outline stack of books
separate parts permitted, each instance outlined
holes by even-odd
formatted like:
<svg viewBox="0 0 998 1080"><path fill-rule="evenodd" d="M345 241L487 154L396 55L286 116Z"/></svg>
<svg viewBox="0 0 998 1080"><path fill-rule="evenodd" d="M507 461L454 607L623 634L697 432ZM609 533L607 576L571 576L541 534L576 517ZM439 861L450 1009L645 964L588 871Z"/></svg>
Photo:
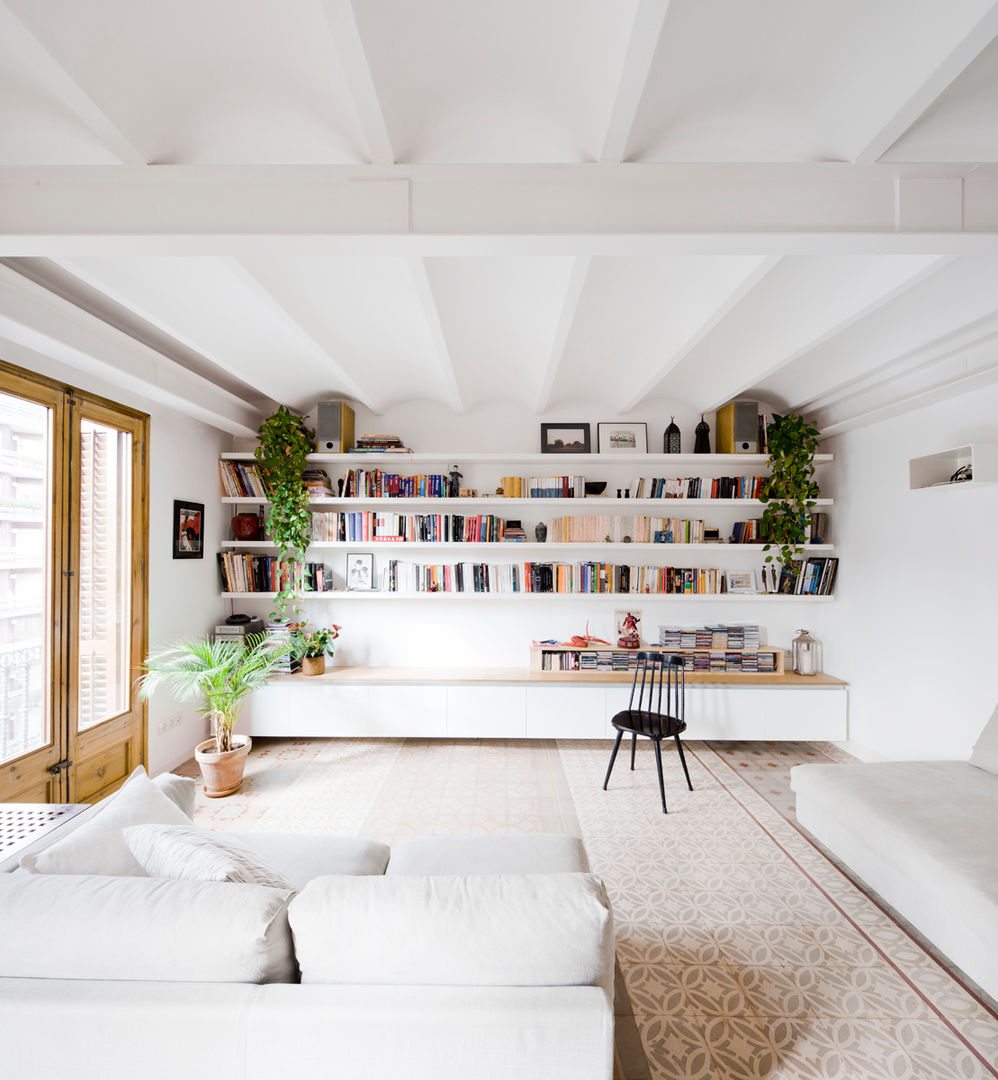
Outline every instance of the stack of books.
<svg viewBox="0 0 998 1080"><path fill-rule="evenodd" d="M291 636L288 621L278 619L267 622L265 629L267 636L267 641L275 645L284 645L290 642ZM301 669L301 661L287 654L275 665L273 671L278 674L293 674Z"/></svg>
<svg viewBox="0 0 998 1080"><path fill-rule="evenodd" d="M305 469L302 475L302 482L311 499L326 497L334 495L329 477L323 469L315 468Z"/></svg>
<svg viewBox="0 0 998 1080"><path fill-rule="evenodd" d="M356 445L351 449L350 453L412 453L411 449L405 446L399 436L392 434L369 433L360 435L356 438Z"/></svg>

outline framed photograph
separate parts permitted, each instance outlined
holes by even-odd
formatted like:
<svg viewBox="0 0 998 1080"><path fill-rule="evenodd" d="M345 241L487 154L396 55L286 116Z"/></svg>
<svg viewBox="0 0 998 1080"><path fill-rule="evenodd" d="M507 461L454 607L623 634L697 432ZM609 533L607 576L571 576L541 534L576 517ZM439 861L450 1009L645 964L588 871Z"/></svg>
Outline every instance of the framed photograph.
<svg viewBox="0 0 998 1080"><path fill-rule="evenodd" d="M175 500L173 519L173 559L203 559L203 536L204 504L183 500Z"/></svg>
<svg viewBox="0 0 998 1080"><path fill-rule="evenodd" d="M635 423L599 422L597 426L598 432L598 453L647 453L647 424L643 422Z"/></svg>
<svg viewBox="0 0 998 1080"><path fill-rule="evenodd" d="M591 453L591 425L587 423L541 423L541 452L546 454Z"/></svg>
<svg viewBox="0 0 998 1080"><path fill-rule="evenodd" d="M372 590L374 586L374 553L348 553L346 559L346 587L348 591L355 591Z"/></svg>
<svg viewBox="0 0 998 1080"><path fill-rule="evenodd" d="M726 591L730 594L755 594L758 590L754 572L750 570L744 571L729 571L725 572Z"/></svg>

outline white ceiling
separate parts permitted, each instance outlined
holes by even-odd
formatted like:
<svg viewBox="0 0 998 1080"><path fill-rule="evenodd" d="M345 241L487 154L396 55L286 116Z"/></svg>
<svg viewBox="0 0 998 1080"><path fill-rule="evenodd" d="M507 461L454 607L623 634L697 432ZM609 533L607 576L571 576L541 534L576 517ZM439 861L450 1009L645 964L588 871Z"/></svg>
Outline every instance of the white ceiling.
<svg viewBox="0 0 998 1080"><path fill-rule="evenodd" d="M37 175L49 192L66 178L61 213L0 229L0 255L9 271L26 276L259 411L278 401L306 409L321 397L346 396L378 413L421 398L463 413L497 400L550 416L591 388L619 415L638 415L655 399L707 410L744 391L812 412L833 429L864 413L861 391L884 408L891 380L910 397L998 364L998 206L965 247L980 212L959 199L998 162L998 2L987 0L476 0L0 0L0 197ZM387 193L411 230L421 208L410 170L431 169L441 205L474 244L442 254L391 240L392 228L356 227L388 234L377 252L295 254L281 225L282 242L245 248L173 222L176 166L210 166L237 185L238 215L293 222L302 189L321 209L323 188L308 187L312 167L349 167L351 208ZM576 243L511 250L500 241L519 231L490 193L517 187L509 166L576 167L588 179L615 167L647 183L644 198L605 208L587 186L561 185L562 172L540 171L539 235L562 214L574 214ZM684 178L690 221L731 219L706 249L608 248L607 235L654 236L659 226L641 222L658 195L675 236L684 234L684 202L657 185L661 176ZM57 243L92 174L125 241ZM835 250L780 242L822 233L797 221L821 167L826 231L843 237ZM0 324L12 342L30 319L0 285ZM890 237L903 213L918 239L903 249L869 242L870 230ZM131 191L138 167L142 191L161 194L141 212L114 190ZM836 223L836 209L866 199L856 230ZM737 219L743 199L762 210L766 233ZM306 188L257 187L260 178L292 175ZM787 167L800 167L801 184L766 188ZM173 235L171 255L148 243L157 230ZM449 178L472 175L480 186L448 192ZM869 175L889 177L884 197L869 187Z"/></svg>

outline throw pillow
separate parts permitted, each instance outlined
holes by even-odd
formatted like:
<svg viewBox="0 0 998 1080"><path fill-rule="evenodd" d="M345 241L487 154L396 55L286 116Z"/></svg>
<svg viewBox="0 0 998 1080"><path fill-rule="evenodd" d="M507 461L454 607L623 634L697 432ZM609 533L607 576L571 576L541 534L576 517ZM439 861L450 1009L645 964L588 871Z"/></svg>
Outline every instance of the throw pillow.
<svg viewBox="0 0 998 1080"><path fill-rule="evenodd" d="M119 791L98 804L90 816L65 837L40 850L21 856L20 865L31 873L80 875L89 874L112 876L146 876L142 867L132 855L121 832L127 826L150 823L173 824L189 824L189 817L148 778L143 767L138 766Z"/></svg>
<svg viewBox="0 0 998 1080"><path fill-rule="evenodd" d="M153 783L184 812L189 819L193 819L195 806L197 784L194 779L171 773L163 773L151 779Z"/></svg>
<svg viewBox="0 0 998 1080"><path fill-rule="evenodd" d="M262 860L238 841L189 825L139 825L124 829L125 843L149 876L182 880L230 882L264 885L292 891L293 887L282 873Z"/></svg>

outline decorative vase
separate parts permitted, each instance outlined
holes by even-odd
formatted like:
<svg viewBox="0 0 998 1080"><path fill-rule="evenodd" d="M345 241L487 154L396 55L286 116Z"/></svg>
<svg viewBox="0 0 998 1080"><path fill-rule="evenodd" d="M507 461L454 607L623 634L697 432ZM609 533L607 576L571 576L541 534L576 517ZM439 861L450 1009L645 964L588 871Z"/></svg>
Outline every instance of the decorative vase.
<svg viewBox="0 0 998 1080"><path fill-rule="evenodd" d="M224 797L234 793L240 788L243 779L246 760L252 745L251 737L244 735L233 735L233 749L220 753L216 750L216 742L213 737L197 745L195 749L195 757L200 766L204 782L204 791L206 796L212 798Z"/></svg>
<svg viewBox="0 0 998 1080"><path fill-rule="evenodd" d="M324 674L325 670L325 656L321 654L318 656L304 656L302 659L302 674L308 676L315 676Z"/></svg>
<svg viewBox="0 0 998 1080"><path fill-rule="evenodd" d="M670 417L670 425L665 429L663 440L663 452L669 454L673 453L678 454L681 452L681 435L679 427L675 424L674 417Z"/></svg>
<svg viewBox="0 0 998 1080"><path fill-rule="evenodd" d="M246 513L239 513L232 518L231 525L234 539L241 541L249 541L258 539L260 535L260 519L256 514Z"/></svg>
<svg viewBox="0 0 998 1080"><path fill-rule="evenodd" d="M539 522L535 527L535 538L538 543L542 543L546 541L547 531L547 525L543 522Z"/></svg>

